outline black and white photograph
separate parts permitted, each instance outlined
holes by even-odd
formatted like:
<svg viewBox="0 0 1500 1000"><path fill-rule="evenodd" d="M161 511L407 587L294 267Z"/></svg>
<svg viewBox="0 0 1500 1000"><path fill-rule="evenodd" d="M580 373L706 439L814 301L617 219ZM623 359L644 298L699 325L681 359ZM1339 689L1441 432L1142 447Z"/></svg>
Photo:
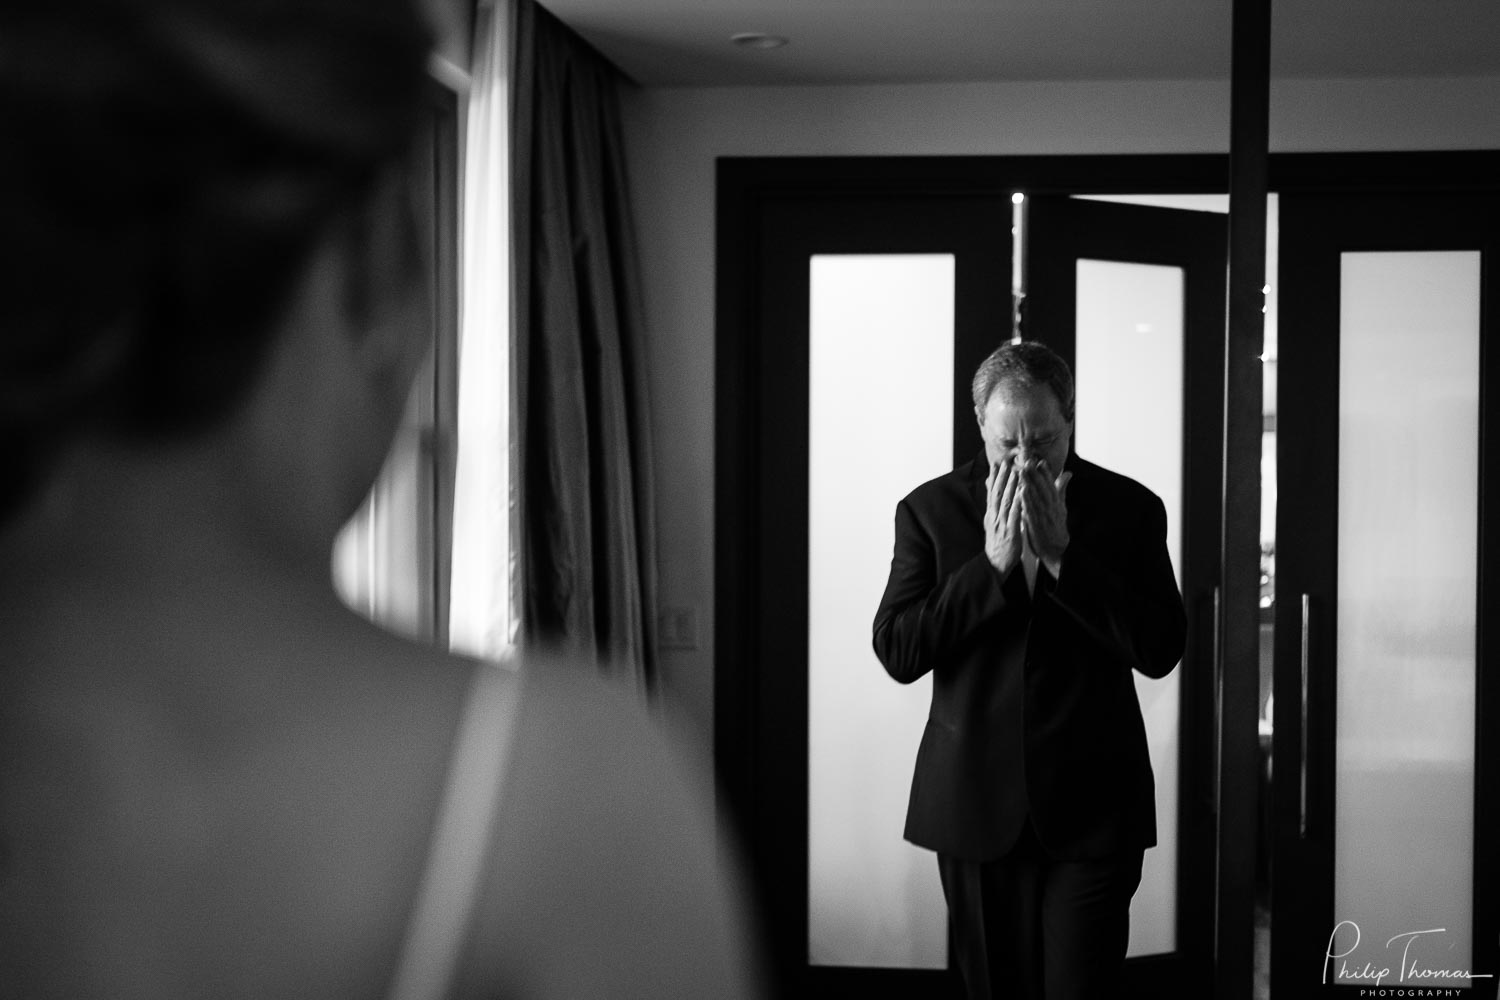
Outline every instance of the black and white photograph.
<svg viewBox="0 0 1500 1000"><path fill-rule="evenodd" d="M407 1000L1199 1000L1500 999L1500 102L1500 3L1489 0L30 0L0 11L0 837L0 1000L308 997Z"/></svg>

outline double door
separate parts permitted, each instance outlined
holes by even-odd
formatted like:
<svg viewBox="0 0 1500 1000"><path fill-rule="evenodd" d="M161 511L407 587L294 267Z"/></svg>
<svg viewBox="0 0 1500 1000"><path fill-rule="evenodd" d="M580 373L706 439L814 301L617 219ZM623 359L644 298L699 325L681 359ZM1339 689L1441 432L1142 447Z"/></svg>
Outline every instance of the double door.
<svg viewBox="0 0 1500 1000"><path fill-rule="evenodd" d="M1483 789L1495 787L1495 748L1478 723L1495 698L1496 670L1482 670L1486 543L1481 441L1482 387L1492 384L1496 352L1480 352L1494 216L1468 199L1282 197L1279 413L1268 421L1276 532L1266 620L1275 622L1275 666L1262 691L1271 754L1261 786L1218 787L1217 672L1261 667L1215 662L1221 490L1260 487L1222 481L1224 216L1047 196L1027 197L1024 335L1050 344L1075 366L1078 453L1141 480L1168 504L1173 559L1190 618L1185 660L1166 681L1137 680L1157 778L1159 837L1133 905L1127 994L1185 995L1214 982L1216 803L1226 795L1266 799L1273 996L1307 996L1330 953L1349 951L1346 967L1328 958L1329 982L1373 960L1392 935L1444 926L1444 934L1414 937L1423 970L1494 972L1495 909L1476 888L1497 883L1484 844L1500 842ZM889 562L891 513L904 492L970 458L980 447L967 385L978 360L1011 335L1011 191L962 195L894 194L771 198L758 202L738 289L721 286L721 311L717 744L732 816L747 841L781 979L788 991L875 997L957 995L934 859L899 839L927 692L889 681L869 650L869 626ZM1381 443L1404 427L1422 458L1404 461ZM1432 860L1401 882L1380 868L1417 855ZM1422 556L1409 564L1359 563L1400 549ZM1433 311L1461 300L1469 312L1436 323ZM1396 522L1401 546L1369 540ZM1403 906L1423 884L1431 907ZM1376 587L1361 598L1349 579Z"/></svg>

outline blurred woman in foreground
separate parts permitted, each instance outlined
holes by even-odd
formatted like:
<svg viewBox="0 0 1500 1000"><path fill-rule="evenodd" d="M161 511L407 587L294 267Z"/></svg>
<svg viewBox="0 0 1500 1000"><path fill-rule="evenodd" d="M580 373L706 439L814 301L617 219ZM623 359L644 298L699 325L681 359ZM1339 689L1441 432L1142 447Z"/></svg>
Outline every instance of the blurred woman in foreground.
<svg viewBox="0 0 1500 1000"><path fill-rule="evenodd" d="M7 0L0 19L0 228L10 249L0 279L0 757L0 997L738 996L752 993L745 927L716 857L712 820L677 757L629 699L562 665L515 674L409 645L365 623L337 601L328 578L331 540L374 480L422 357L423 275L401 166L422 101L427 37L413 9L399 0Z"/></svg>

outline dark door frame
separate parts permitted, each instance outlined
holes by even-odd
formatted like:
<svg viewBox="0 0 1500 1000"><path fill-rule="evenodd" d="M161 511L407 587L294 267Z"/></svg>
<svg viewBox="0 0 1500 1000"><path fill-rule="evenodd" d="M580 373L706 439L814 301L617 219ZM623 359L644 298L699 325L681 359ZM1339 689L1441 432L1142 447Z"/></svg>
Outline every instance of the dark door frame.
<svg viewBox="0 0 1500 1000"><path fill-rule="evenodd" d="M992 320L1009 312L1011 204L1007 198L863 198L855 196L824 204L795 200L768 204L764 219L767 238L760 261L764 281L756 296L763 320L757 337L762 367L747 375L768 388L758 447L765 469L756 501L759 535L768 541L757 549L756 565L764 584L756 598L768 627L758 630L757 646L765 662L779 665L754 677L757 702L778 707L774 717L764 715L754 814L760 821L748 831L759 869L777 874L758 883L769 918L770 941L793 995L882 997L882 986L899 996L942 996L952 977L943 972L909 970L897 989L889 971L798 966L806 954L809 802L807 744L809 732L808 651L809 465L806 461L809 421L810 257L816 254L924 253L953 255L955 266L951 383L953 451L939 459L934 474L971 457L981 445L967 393L974 368L1009 332Z"/></svg>
<svg viewBox="0 0 1500 1000"><path fill-rule="evenodd" d="M759 602L758 558L763 491L770 488L770 471L759 469L760 388L755 377L766 360L756 332L762 319L755 293L760 281L761 223L773 206L798 202L877 197L903 198L1006 197L1017 189L1032 194L1147 193L1222 193L1227 190L1229 157L1216 154L1166 155L948 157L720 158L717 167L716 249L715 558L715 751L721 817L741 838L764 820L755 797L760 775L762 712L756 666L763 656L764 611ZM1493 191L1500 173L1500 151L1424 153L1276 154L1270 160L1270 188L1277 192ZM1490 787L1500 769L1500 741L1490 740L1476 766L1480 788ZM1479 691L1481 720L1497 711L1497 679L1491 678ZM751 845L749 854L756 885L763 886L789 873L768 870ZM1224 566L1225 577L1259 574L1257 563ZM1253 858L1221 859L1242 869L1253 865ZM1247 789L1255 788L1256 774L1243 775Z"/></svg>
<svg viewBox="0 0 1500 1000"><path fill-rule="evenodd" d="M1476 628L1476 693L1473 936L1471 970L1500 975L1500 900L1500 859L1486 846L1500 841L1500 692L1500 666L1493 624L1500 616L1500 490L1495 484L1500 412L1493 396L1500 382L1500 195L1467 199L1441 195L1383 198L1376 202L1337 197L1289 198L1283 205L1282 294L1300 307L1281 321L1283 370L1278 411L1278 433L1278 467L1298 470L1293 487L1278 497L1276 629L1287 641L1276 644L1276 687L1293 696L1276 699L1274 734L1278 774L1287 776L1274 786L1274 866L1279 881L1304 887L1292 906L1273 898L1273 932L1308 946L1301 950L1272 949L1272 995L1357 997L1359 983L1321 983L1325 947L1334 922L1334 841L1337 680L1333 614L1338 595L1339 313L1339 253L1347 251L1429 251L1478 249L1483 252L1479 341L1479 469ZM1459 995L1489 996L1495 980L1487 978ZM1305 682L1308 708L1305 746L1299 694ZM1441 990L1441 983L1417 981L1403 985ZM1310 614L1305 617L1300 594L1308 594Z"/></svg>
<svg viewBox="0 0 1500 1000"><path fill-rule="evenodd" d="M1225 372L1224 343L1228 218L1212 213L1031 194L1027 201L1027 274L1024 337L1046 343L1077 370L1076 331L1077 259L1108 260L1178 267L1183 275L1182 485L1178 579L1188 614L1187 646L1177 673L1180 695L1178 778L1176 949L1167 954L1129 961L1125 988L1154 995L1192 995L1213 980L1217 758L1194 749L1215 743L1216 602L1221 556L1219 540L1224 437L1218 430L1222 422Z"/></svg>
<svg viewBox="0 0 1500 1000"><path fill-rule="evenodd" d="M431 410L424 414L423 455L432 472L430 503L433 546L430 586L432 640L441 648L448 647L453 519L456 462L458 354L460 174L459 95L436 81L428 81L431 151L421 153L431 164L433 215L425 240L431 256L429 260L433 337Z"/></svg>

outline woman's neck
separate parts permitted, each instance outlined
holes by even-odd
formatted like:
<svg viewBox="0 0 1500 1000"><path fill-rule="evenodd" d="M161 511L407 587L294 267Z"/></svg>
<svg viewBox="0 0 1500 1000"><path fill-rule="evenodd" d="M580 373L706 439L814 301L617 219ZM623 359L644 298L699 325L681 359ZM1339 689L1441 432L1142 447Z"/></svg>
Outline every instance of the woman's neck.
<svg viewBox="0 0 1500 1000"><path fill-rule="evenodd" d="M212 442L198 442L175 449L102 451L65 457L30 503L0 531L0 628L11 656L26 648L73 660L112 649L116 660L131 650L148 659L202 638L224 648L262 646L277 633L293 632L346 614L330 584L331 530L324 539L295 523L276 523L275 508L256 495L254 474L236 475L233 449L215 455Z"/></svg>

